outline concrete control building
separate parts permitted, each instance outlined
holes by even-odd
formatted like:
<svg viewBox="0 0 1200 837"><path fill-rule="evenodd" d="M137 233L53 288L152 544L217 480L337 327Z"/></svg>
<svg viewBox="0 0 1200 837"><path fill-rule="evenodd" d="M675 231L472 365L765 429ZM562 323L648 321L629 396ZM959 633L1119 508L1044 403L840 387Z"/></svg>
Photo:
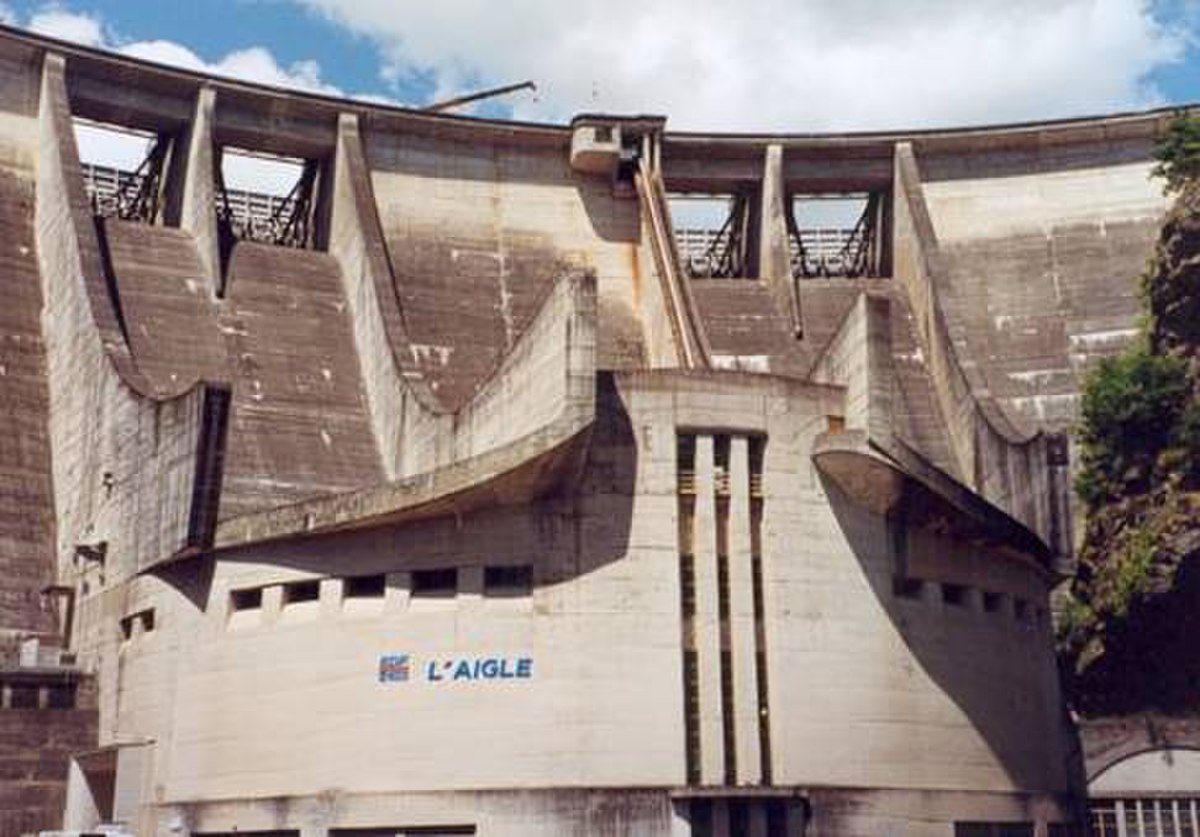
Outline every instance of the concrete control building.
<svg viewBox="0 0 1200 837"><path fill-rule="evenodd" d="M1082 821L1086 772L1058 687L1047 593L1070 565L1070 439L1081 371L1135 335L1136 283L1166 203L1149 174L1152 143L1170 115L1158 112L998 128L824 136L736 136L671 133L661 118L584 115L561 127L448 116L276 90L201 76L4 30L0 36L0 629L11 652L0 674L0 831L91 830L112 823L136 835L1069 835ZM266 156L294 167L295 188L283 195L229 188L233 161ZM135 172L80 158L85 131L135 136L146 154Z"/></svg>

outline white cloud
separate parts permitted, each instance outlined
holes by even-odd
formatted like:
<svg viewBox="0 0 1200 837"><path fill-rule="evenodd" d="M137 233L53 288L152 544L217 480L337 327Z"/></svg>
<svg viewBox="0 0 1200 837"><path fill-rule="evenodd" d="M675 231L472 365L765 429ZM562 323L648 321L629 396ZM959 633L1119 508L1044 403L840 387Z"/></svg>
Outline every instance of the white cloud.
<svg viewBox="0 0 1200 837"><path fill-rule="evenodd" d="M59 4L51 4L42 7L31 15L24 26L34 32L92 47L101 48L133 57L204 73L275 86L342 96L342 90L321 80L320 66L315 61L301 61L285 66L279 63L269 50L259 45L231 52L215 61L207 61L188 47L173 41L159 40L131 41L112 33L99 17L86 13L73 11ZM0 20L8 8L0 4Z"/></svg>
<svg viewBox="0 0 1200 837"><path fill-rule="evenodd" d="M27 24L27 28L34 32L67 41L73 42L92 47L104 46L106 40L102 25L98 18L88 14L72 12L57 5L48 5L33 14Z"/></svg>
<svg viewBox="0 0 1200 837"><path fill-rule="evenodd" d="M1144 83L1148 71L1181 57L1186 35L1163 24L1149 0L747 0L741 4L720 0L517 0L499 5L491 0L292 0L376 41L382 53L384 79L403 79L426 71L435 77L438 98L472 87L532 78L539 84L538 96L512 99L518 117L562 119L581 110L664 113L674 128L758 130L818 130L990 122L1060 116L1156 104L1158 94Z"/></svg>

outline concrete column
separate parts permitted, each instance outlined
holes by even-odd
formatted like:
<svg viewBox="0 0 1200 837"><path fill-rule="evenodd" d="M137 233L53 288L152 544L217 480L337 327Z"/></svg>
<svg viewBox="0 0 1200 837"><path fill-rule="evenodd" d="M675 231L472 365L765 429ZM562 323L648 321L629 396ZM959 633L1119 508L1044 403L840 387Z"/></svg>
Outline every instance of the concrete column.
<svg viewBox="0 0 1200 837"><path fill-rule="evenodd" d="M733 436L731 440L729 532L729 557L730 606L735 719L735 737L737 749L737 784L758 784L762 779L758 718L755 619L754 612L750 520L749 471L748 439L744 436Z"/></svg>
<svg viewBox="0 0 1200 837"><path fill-rule="evenodd" d="M791 263L788 237L786 194L783 166L783 150L780 144L771 144L765 149L759 218L758 253L759 278L768 284L780 312L785 313L798 336L801 328L800 314L791 273Z"/></svg>
<svg viewBox="0 0 1200 837"><path fill-rule="evenodd" d="M282 611L283 590L282 585L273 585L264 588L262 592L262 622L269 625L278 621Z"/></svg>
<svg viewBox="0 0 1200 837"><path fill-rule="evenodd" d="M385 610L389 613L397 613L407 609L411 590L411 573L406 572L387 573L385 592Z"/></svg>
<svg viewBox="0 0 1200 837"><path fill-rule="evenodd" d="M713 436L701 435L696 437L694 548L696 598L696 613L694 622L698 675L700 741L700 776L702 784L724 784L723 714L721 700L720 635L715 502Z"/></svg>
<svg viewBox="0 0 1200 837"><path fill-rule="evenodd" d="M322 617L327 618L336 616L342 610L344 595L344 581L340 578L325 578L320 581L319 604Z"/></svg>
<svg viewBox="0 0 1200 837"><path fill-rule="evenodd" d="M214 181L215 161L213 130L216 91L212 88L202 87L198 92L192 121L182 151L184 173L179 208L179 227L193 235L196 241L201 261L214 296L224 295L224 286L219 249L219 238L215 207L216 194Z"/></svg>

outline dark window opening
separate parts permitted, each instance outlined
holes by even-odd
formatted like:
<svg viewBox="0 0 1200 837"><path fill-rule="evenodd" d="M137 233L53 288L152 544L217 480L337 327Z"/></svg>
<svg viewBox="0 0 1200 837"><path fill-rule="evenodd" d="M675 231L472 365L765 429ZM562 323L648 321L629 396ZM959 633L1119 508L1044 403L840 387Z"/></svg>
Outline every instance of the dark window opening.
<svg viewBox="0 0 1200 837"><path fill-rule="evenodd" d="M382 574L362 576L349 577L344 580L343 594L345 598L384 598L386 587L386 577Z"/></svg>
<svg viewBox="0 0 1200 837"><path fill-rule="evenodd" d="M1003 601L1003 594L992 592L983 592L983 608L986 613L996 613L1001 609Z"/></svg>
<svg viewBox="0 0 1200 837"><path fill-rule="evenodd" d="M484 591L486 596L495 597L527 597L531 595L533 586L533 569L531 565L518 565L514 566L489 566L484 569Z"/></svg>
<svg viewBox="0 0 1200 837"><path fill-rule="evenodd" d="M727 194L675 193L668 198L677 251L684 271L691 279L726 278L758 278L758 225L757 188L748 187L743 190Z"/></svg>
<svg viewBox="0 0 1200 837"><path fill-rule="evenodd" d="M967 603L967 592L968 588L962 585L943 583L941 586L942 602L948 605L959 606L965 606Z"/></svg>
<svg viewBox="0 0 1200 837"><path fill-rule="evenodd" d="M239 611L260 609L262 606L262 588L248 588L232 591L230 600L233 611Z"/></svg>
<svg viewBox="0 0 1200 837"><path fill-rule="evenodd" d="M1029 603L1023 599L1017 598L1013 601L1014 617L1021 622L1026 622L1029 618Z"/></svg>
<svg viewBox="0 0 1200 837"><path fill-rule="evenodd" d="M69 710L75 708L76 702L76 683L63 683L61 684L54 684L47 687L47 709Z"/></svg>
<svg viewBox="0 0 1200 837"><path fill-rule="evenodd" d="M132 638L136 628L140 625L142 633L152 632L155 628L155 612L152 607L127 616L120 620L120 626L123 639L128 640Z"/></svg>
<svg viewBox="0 0 1200 837"><path fill-rule="evenodd" d="M1016 822L957 822L954 827L954 837L1034 837L1034 827L1032 823Z"/></svg>
<svg viewBox="0 0 1200 837"><path fill-rule="evenodd" d="M786 804L778 799L769 799L766 804L767 837L788 837L788 813Z"/></svg>
<svg viewBox="0 0 1200 837"><path fill-rule="evenodd" d="M457 595L458 573L455 567L413 571L411 596L415 597L434 598L449 598Z"/></svg>
<svg viewBox="0 0 1200 837"><path fill-rule="evenodd" d="M316 580L307 580L283 585L283 605L288 605L306 602L317 601L320 595L320 582Z"/></svg>
<svg viewBox="0 0 1200 837"><path fill-rule="evenodd" d="M715 832L714 826L713 805L711 799L694 799L689 802L689 821L692 837L711 837Z"/></svg>
<svg viewBox="0 0 1200 837"><path fill-rule="evenodd" d="M38 698L38 689L36 686L27 684L15 684L10 687L10 700L9 704L12 709L37 709L39 701Z"/></svg>
<svg viewBox="0 0 1200 837"><path fill-rule="evenodd" d="M915 600L920 600L925 582L919 579L898 577L893 579L893 593L896 597Z"/></svg>
<svg viewBox="0 0 1200 837"><path fill-rule="evenodd" d="M728 801L729 831L730 837L750 837L749 804L746 800L737 799Z"/></svg>
<svg viewBox="0 0 1200 837"><path fill-rule="evenodd" d="M831 277L858 278L887 276L890 272L889 254L890 196L886 191L862 193L794 194L789 202L788 225L793 277L797 279Z"/></svg>

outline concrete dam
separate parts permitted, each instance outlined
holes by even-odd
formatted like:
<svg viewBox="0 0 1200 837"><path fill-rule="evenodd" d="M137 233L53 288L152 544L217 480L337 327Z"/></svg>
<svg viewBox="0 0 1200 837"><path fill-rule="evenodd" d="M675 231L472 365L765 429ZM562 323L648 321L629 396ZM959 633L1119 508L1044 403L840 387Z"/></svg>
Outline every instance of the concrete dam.
<svg viewBox="0 0 1200 837"><path fill-rule="evenodd" d="M1137 284L1167 202L1149 170L1167 110L986 128L835 135L728 135L673 132L664 116L581 114L564 126L486 120L289 92L186 72L1 29L0 78L0 834L91 833L103 826L136 835L1032 835L1084 834L1088 779L1110 766L1086 760L1059 691L1048 593L1073 567L1072 429L1083 373L1137 336ZM295 186L280 194L229 185L228 162L238 156L292 165ZM134 171L87 158L80 127L137 139L145 159Z"/></svg>

